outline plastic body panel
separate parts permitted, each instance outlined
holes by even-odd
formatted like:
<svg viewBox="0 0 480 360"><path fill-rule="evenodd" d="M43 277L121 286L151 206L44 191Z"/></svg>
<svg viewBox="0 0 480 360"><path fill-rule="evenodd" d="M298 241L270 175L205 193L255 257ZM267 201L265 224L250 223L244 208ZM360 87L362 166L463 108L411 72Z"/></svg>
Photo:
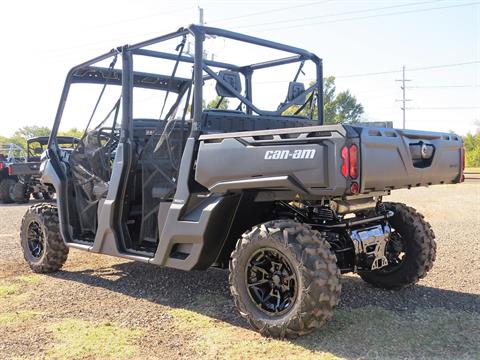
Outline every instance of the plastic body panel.
<svg viewBox="0 0 480 360"><path fill-rule="evenodd" d="M28 176L39 175L40 173L39 171L41 162L28 162L24 163L17 163L11 164L9 165L10 169L11 175L18 176Z"/></svg>
<svg viewBox="0 0 480 360"><path fill-rule="evenodd" d="M459 136L452 134L407 130L376 128L355 128L360 132L361 154L361 193L379 191L447 183L456 183L460 181L461 171L461 161L463 142ZM430 150L433 145L433 152L430 159L423 164L414 162L417 156L411 144L426 144Z"/></svg>
<svg viewBox="0 0 480 360"><path fill-rule="evenodd" d="M208 135L201 136L197 158L195 177L196 181L214 193L223 193L234 190L252 189L261 190L288 190L304 194L338 196L344 194L349 182L340 174L339 151L347 142L347 132L343 126L322 126L275 130L269 130ZM357 141L356 134L352 132L353 137L349 141Z"/></svg>

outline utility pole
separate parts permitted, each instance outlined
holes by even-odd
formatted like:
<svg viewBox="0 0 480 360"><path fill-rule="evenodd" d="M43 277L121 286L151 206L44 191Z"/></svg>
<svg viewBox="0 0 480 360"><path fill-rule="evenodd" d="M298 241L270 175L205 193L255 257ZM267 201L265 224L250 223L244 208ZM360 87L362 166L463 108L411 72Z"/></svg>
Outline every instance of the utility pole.
<svg viewBox="0 0 480 360"><path fill-rule="evenodd" d="M405 83L408 81L412 81L410 79L406 79L405 76L405 66L403 66L402 71L402 79L398 80L398 79L395 81L401 81L402 83L401 87L402 91L402 99L400 100L395 100L397 101L401 101L402 103L402 107L401 107L403 114L403 129L405 129L406 115L406 103L407 101L411 101L411 99L406 99L406 87Z"/></svg>
<svg viewBox="0 0 480 360"><path fill-rule="evenodd" d="M199 16L198 25L203 26L204 26L204 9L199 6L198 7L198 14ZM187 54L193 56L192 50L191 49L192 45L190 41L190 39L187 43L186 55Z"/></svg>
<svg viewBox="0 0 480 360"><path fill-rule="evenodd" d="M199 13L199 25L204 26L204 9L200 7L198 7Z"/></svg>

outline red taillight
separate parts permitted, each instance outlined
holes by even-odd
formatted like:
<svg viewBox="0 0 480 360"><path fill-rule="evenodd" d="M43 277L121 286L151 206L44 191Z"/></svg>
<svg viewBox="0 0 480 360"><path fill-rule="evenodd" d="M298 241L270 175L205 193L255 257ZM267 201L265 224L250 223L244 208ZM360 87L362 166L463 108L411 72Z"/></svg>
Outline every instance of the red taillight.
<svg viewBox="0 0 480 360"><path fill-rule="evenodd" d="M350 177L355 180L358 176L358 147L354 144L350 146L349 151L349 171Z"/></svg>
<svg viewBox="0 0 480 360"><path fill-rule="evenodd" d="M2 162L0 162L0 169L1 171L4 167L4 163Z"/></svg>
<svg viewBox="0 0 480 360"><path fill-rule="evenodd" d="M343 160L343 163L341 167L341 172L344 177L346 177L348 176L349 166L349 152L347 147L345 145L341 150L341 156Z"/></svg>
<svg viewBox="0 0 480 360"><path fill-rule="evenodd" d="M352 182L350 188L351 193L354 194L358 194L359 190L359 186L357 182Z"/></svg>
<svg viewBox="0 0 480 360"><path fill-rule="evenodd" d="M12 174L12 167L10 164L8 167L8 175L11 176Z"/></svg>
<svg viewBox="0 0 480 360"><path fill-rule="evenodd" d="M343 162L341 168L341 172L344 177L350 176L350 178L355 179L358 177L358 146L354 144L348 147L344 146L341 150L341 155Z"/></svg>

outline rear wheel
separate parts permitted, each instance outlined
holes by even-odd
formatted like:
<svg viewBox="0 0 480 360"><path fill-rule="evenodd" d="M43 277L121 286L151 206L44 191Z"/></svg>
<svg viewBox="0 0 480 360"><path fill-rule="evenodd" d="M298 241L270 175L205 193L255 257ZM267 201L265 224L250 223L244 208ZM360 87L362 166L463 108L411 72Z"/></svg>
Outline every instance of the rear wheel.
<svg viewBox="0 0 480 360"><path fill-rule="evenodd" d="M32 206L28 209L22 220L21 229L21 245L25 259L33 271L39 273L46 273L58 271L63 265L67 259L69 250L64 243L59 232L59 224L57 210L53 204L41 203Z"/></svg>
<svg viewBox="0 0 480 360"><path fill-rule="evenodd" d="M0 200L4 203L12 203L13 201L10 195L10 191L13 186L14 186L16 182L17 181L13 179L8 177L0 181Z"/></svg>
<svg viewBox="0 0 480 360"><path fill-rule="evenodd" d="M392 227L392 232L386 248L386 255L389 265L383 268L374 271L360 272L359 274L363 280L377 287L390 289L399 288L414 284L424 277L433 266L436 255L436 249L435 236L429 223L424 220L425 217L412 208L400 203L384 203L386 210L394 211L394 216L388 220Z"/></svg>
<svg viewBox="0 0 480 360"><path fill-rule="evenodd" d="M18 203L26 203L28 202L30 197L30 193L28 191L28 187L23 183L19 181L18 181L12 185L9 192L10 198L13 202Z"/></svg>
<svg viewBox="0 0 480 360"><path fill-rule="evenodd" d="M239 312L250 324L264 335L276 337L294 337L306 334L317 328L330 318L339 300L341 291L340 274L336 264L336 259L324 235L306 225L289 220L276 220L257 226L245 233L239 241L231 257L229 282L232 295Z"/></svg>

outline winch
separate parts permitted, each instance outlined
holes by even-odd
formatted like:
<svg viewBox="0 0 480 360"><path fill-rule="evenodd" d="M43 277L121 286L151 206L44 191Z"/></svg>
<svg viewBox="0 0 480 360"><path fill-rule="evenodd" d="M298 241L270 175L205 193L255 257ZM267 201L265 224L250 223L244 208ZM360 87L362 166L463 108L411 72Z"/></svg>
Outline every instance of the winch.
<svg viewBox="0 0 480 360"><path fill-rule="evenodd" d="M385 255L385 250L391 231L389 224L381 224L364 228L352 230L350 234L354 247L355 255L355 270L376 270L384 267L388 265L388 261Z"/></svg>

